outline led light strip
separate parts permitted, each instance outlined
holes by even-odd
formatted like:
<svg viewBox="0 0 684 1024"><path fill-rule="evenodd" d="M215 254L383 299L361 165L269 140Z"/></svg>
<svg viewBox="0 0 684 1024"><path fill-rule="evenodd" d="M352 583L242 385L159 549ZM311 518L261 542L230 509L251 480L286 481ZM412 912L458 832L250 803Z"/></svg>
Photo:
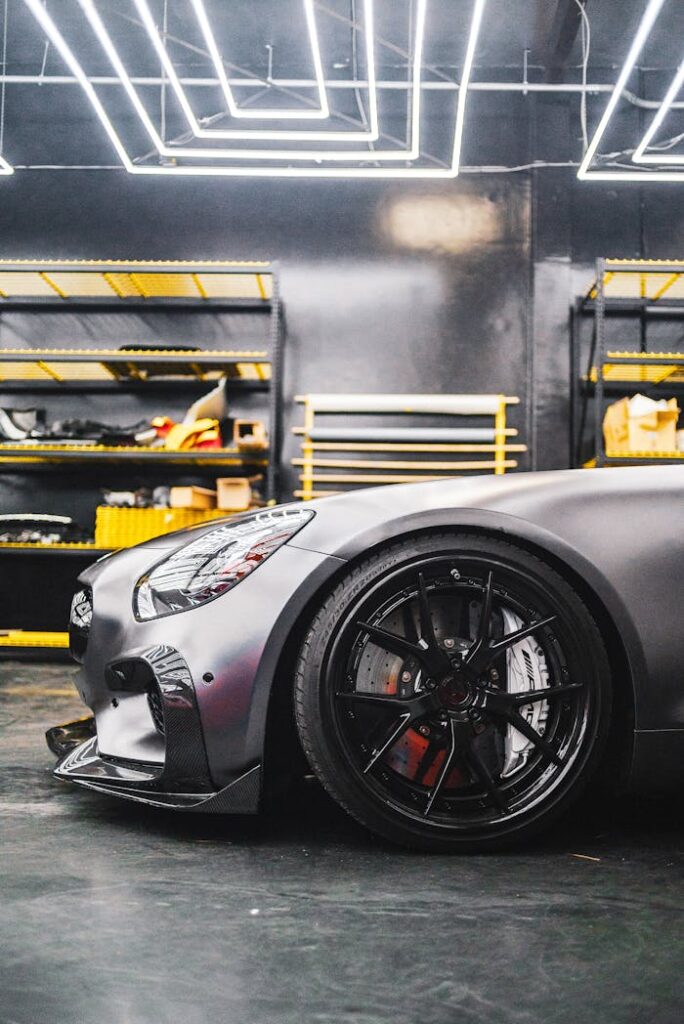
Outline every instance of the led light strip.
<svg viewBox="0 0 684 1024"><path fill-rule="evenodd" d="M616 180L645 182L650 181L677 181L684 180L684 172L624 170L591 170L591 164L631 74L641 51L666 0L649 0L648 4L608 103L577 172L577 177L581 180Z"/></svg>
<svg viewBox="0 0 684 1024"><path fill-rule="evenodd" d="M663 122L676 98L684 81L684 62L683 60L654 118L632 156L632 160L636 163L676 164L680 165L684 164L684 154L676 154L663 152L659 153L647 153L646 151Z"/></svg>
<svg viewBox="0 0 684 1024"><path fill-rule="evenodd" d="M475 0L471 24L458 94L454 142L452 153L451 171L455 177L459 169L465 119L467 92L470 81L475 52L481 26L486 0Z"/></svg>
<svg viewBox="0 0 684 1024"><path fill-rule="evenodd" d="M0 176L8 176L14 174L14 169L0 154Z"/></svg>
<svg viewBox="0 0 684 1024"><path fill-rule="evenodd" d="M151 16L146 0L135 0L144 25L177 98L187 122L195 137L207 139L237 139L279 141L357 141L372 142L379 138L374 47L374 23L373 0L364 0L364 13L369 91L369 114L370 128L361 132L351 132L327 130L313 131L298 130L214 129L203 128L195 116L186 94ZM226 90L230 91L224 68L212 37L214 53L210 50L220 82L227 100ZM93 8L93 1L89 0L88 7Z"/></svg>
<svg viewBox="0 0 684 1024"><path fill-rule="evenodd" d="M451 166L443 169L422 167L402 168L353 167L349 168L304 167L242 167L209 165L205 166L178 166L170 167L134 164L131 159L82 67L40 0L24 0L36 19L83 89L126 170L134 175L243 177L266 178L354 178L368 179L397 178L454 178L458 173L466 105L466 98L475 50L486 0L475 0L472 19L457 104L455 134Z"/></svg>
<svg viewBox="0 0 684 1024"><path fill-rule="evenodd" d="M100 17L93 0L79 0L80 5L107 55L130 100L158 153L162 156L174 158L293 160L311 161L322 160L332 160L350 162L363 158L374 161L409 161L417 159L419 155L421 95L421 70L427 0L419 0L413 62L411 116L408 149L363 151L339 150L294 150L190 147L186 146L168 146L161 138L128 74L119 54ZM373 49L372 10L371 0L365 0L368 15L367 32L369 47ZM375 117L377 131L377 109Z"/></svg>
<svg viewBox="0 0 684 1024"><path fill-rule="evenodd" d="M319 100L319 108L277 109L250 108L246 110L238 107L226 76L223 61L219 52L202 0L191 0L198 21L217 72L231 116L235 118L290 119L315 118L328 118L330 114L315 18L313 0L304 0L304 6L308 32L310 40ZM134 0L141 15L144 7L150 15L147 0ZM154 33L159 35L153 25Z"/></svg>

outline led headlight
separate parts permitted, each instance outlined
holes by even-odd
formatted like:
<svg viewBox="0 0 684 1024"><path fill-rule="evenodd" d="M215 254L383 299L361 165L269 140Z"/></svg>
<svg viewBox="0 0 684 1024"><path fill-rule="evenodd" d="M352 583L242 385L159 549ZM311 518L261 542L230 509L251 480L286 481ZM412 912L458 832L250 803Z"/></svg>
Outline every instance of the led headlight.
<svg viewBox="0 0 684 1024"><path fill-rule="evenodd" d="M285 543L314 516L313 510L284 508L264 511L224 525L210 531L171 554L137 581L133 602L136 619L145 621L191 609L217 598L235 586Z"/></svg>

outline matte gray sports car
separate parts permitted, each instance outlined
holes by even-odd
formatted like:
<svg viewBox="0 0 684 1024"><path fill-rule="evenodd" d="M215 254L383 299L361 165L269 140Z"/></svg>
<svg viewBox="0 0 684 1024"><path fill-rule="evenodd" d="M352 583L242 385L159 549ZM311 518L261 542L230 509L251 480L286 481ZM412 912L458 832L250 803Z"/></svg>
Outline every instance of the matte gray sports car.
<svg viewBox="0 0 684 1024"><path fill-rule="evenodd" d="M379 488L245 515L168 535L101 560L84 573L72 607L71 652L83 664L76 684L95 718L50 730L49 745L61 755L57 777L146 804L196 811L252 813L295 773L307 770L301 752L330 794L369 829L403 844L430 849L486 848L524 838L549 825L589 784L658 789L682 785L684 757L684 469L667 466L513 475Z"/></svg>

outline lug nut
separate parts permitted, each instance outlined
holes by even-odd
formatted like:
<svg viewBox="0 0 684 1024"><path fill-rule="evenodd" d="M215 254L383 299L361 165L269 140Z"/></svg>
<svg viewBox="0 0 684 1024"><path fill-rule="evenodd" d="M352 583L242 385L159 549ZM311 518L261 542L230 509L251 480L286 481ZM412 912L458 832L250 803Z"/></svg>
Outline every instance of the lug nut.
<svg viewBox="0 0 684 1024"><path fill-rule="evenodd" d="M402 682L407 683L411 681L412 677L411 673L408 671L404 671L402 674L401 678Z"/></svg>
<svg viewBox="0 0 684 1024"><path fill-rule="evenodd" d="M422 736L426 737L430 735L430 730L429 726L425 725L421 725L419 728L419 732Z"/></svg>
<svg viewBox="0 0 684 1024"><path fill-rule="evenodd" d="M444 640L444 644L446 648L453 648L455 644L455 640L451 638L447 638Z"/></svg>
<svg viewBox="0 0 684 1024"><path fill-rule="evenodd" d="M490 677L492 681L498 681L499 677L499 673L496 669L492 669L490 673Z"/></svg>

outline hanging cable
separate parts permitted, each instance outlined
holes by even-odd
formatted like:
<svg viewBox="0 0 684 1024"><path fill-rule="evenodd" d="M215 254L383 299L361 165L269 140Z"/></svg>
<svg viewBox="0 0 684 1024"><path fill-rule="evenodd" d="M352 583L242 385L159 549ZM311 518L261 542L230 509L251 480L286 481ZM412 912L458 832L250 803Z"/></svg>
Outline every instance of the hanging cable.
<svg viewBox="0 0 684 1024"><path fill-rule="evenodd" d="M161 75L162 79L160 101L161 114L160 125L160 135L163 141L166 141L166 80L165 71L162 65L161 70ZM168 24L168 0L164 0L163 8L162 25L163 38L165 47L167 46Z"/></svg>
<svg viewBox="0 0 684 1024"><path fill-rule="evenodd" d="M2 43L2 68L3 76L2 87L0 91L0 154L2 156L4 140L5 112L5 98L6 86L5 77L7 73L7 46L8 24L8 0L4 0L3 34Z"/></svg>
<svg viewBox="0 0 684 1024"><path fill-rule="evenodd" d="M582 0L574 0L579 9L581 17L582 70L582 83L583 89L580 104L580 118L584 150L586 151L588 147L587 112L587 79L591 40L591 28L589 18Z"/></svg>

